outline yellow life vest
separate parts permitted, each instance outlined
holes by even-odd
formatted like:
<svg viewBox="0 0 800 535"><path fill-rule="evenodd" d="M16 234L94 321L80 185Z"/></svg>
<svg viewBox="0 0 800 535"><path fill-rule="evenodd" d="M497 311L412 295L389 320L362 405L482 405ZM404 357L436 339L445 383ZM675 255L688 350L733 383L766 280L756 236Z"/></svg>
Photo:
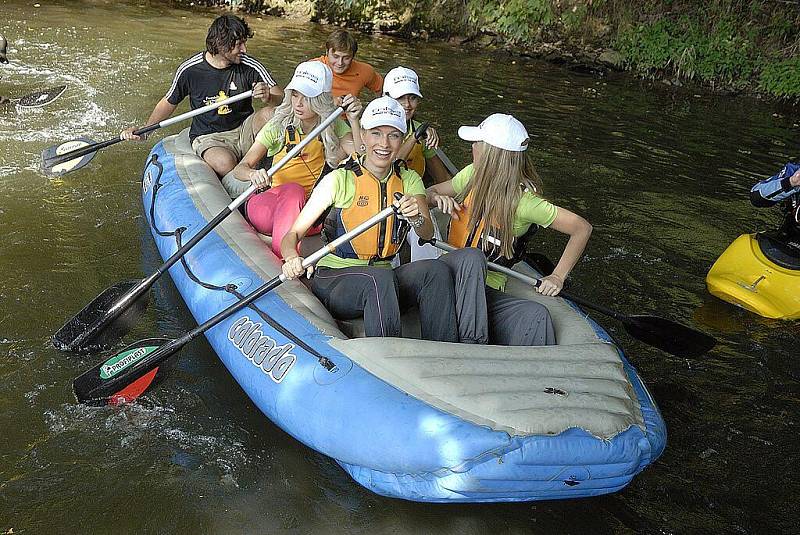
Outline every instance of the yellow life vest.
<svg viewBox="0 0 800 535"><path fill-rule="evenodd" d="M308 199L314 186L325 170L325 152L323 142L318 138L309 143L299 154L290 160L272 176L272 188L287 183L297 183L304 187ZM286 126L283 148L273 156L273 162L278 162L305 137L296 130L293 125Z"/></svg>
<svg viewBox="0 0 800 535"><path fill-rule="evenodd" d="M405 160L407 167L417 172L421 178L423 177L426 169L426 160L423 151L423 145L418 141L414 143L414 144L411 150ZM411 121L408 135L406 139L410 136L414 136L418 125L414 125L414 121Z"/></svg>
<svg viewBox="0 0 800 535"><path fill-rule="evenodd" d="M360 163L356 157L352 156L339 167L352 176L355 186L355 193L351 205L346 208L332 208L326 217L323 232L325 239L330 242L354 228L390 205L396 192L403 193L403 183L398 162L393 165L392 172L386 181L382 182ZM395 256L404 240L409 228L406 222L393 215L387 219L350 241L336 248L334 254L340 257L374 261L379 260L388 260Z"/></svg>

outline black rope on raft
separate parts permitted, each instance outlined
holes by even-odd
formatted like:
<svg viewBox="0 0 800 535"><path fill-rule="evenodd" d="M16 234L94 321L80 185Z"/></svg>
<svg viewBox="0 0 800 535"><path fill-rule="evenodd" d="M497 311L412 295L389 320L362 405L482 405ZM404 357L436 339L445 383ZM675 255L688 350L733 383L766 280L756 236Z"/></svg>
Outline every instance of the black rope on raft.
<svg viewBox="0 0 800 535"><path fill-rule="evenodd" d="M311 347L284 327L268 314L256 306L254 302L247 306L255 312L274 329L316 358L323 367L330 371L336 371L336 365L329 359ZM174 236L178 250L182 245L182 235L188 228L182 226L170 232L160 230L155 223L155 208L157 193L163 185L160 181L163 171L163 166L158 160L158 156L154 153L145 168L143 176L143 182L149 165L155 165L160 170L154 182L150 210L150 225L157 234L163 237ZM189 279L206 289L214 291L224 291L235 296L239 301L243 300L246 296L238 292L238 286L231 283L220 286L203 281L193 273L184 256L180 261Z"/></svg>

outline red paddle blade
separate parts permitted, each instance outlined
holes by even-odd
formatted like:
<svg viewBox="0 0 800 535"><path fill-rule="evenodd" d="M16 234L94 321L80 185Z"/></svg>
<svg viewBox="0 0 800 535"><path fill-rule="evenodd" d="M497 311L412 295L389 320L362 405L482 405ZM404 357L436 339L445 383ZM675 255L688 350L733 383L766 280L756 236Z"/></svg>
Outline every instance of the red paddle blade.
<svg viewBox="0 0 800 535"><path fill-rule="evenodd" d="M146 390L147 390L153 381L159 369L157 366L156 368L110 397L108 403L110 405L115 406L132 402L136 399Z"/></svg>

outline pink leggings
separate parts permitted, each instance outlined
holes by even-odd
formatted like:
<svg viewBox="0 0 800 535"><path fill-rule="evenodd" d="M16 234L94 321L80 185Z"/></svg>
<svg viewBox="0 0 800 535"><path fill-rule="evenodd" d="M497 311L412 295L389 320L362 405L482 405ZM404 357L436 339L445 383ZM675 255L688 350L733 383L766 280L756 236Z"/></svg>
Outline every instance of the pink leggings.
<svg viewBox="0 0 800 535"><path fill-rule="evenodd" d="M272 236L272 251L281 260L280 244L284 236L290 229L306 202L305 189L297 183L286 183L255 195L248 200L246 207L246 212L248 220L260 233ZM320 227L312 227L306 234L310 235L319 233Z"/></svg>

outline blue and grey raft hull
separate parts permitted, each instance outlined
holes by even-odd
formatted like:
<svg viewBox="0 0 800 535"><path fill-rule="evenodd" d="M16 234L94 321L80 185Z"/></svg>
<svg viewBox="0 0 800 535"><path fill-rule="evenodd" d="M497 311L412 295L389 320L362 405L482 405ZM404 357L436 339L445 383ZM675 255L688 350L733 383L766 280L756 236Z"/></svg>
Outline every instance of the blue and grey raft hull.
<svg viewBox="0 0 800 535"><path fill-rule="evenodd" d="M495 502L574 498L601 495L619 490L663 452L666 442L665 422L639 376L605 332L572 304L560 299L545 299L512 280L508 291L543 302L552 314L559 345L543 347L500 347L433 342L410 338L363 338L360 322L338 323L300 281L287 282L205 333L206 337L225 366L258 408L271 420L302 443L336 460L358 483L382 495L427 502ZM278 274L281 266L264 242L238 213L234 213L170 269L170 274L194 318L201 323ZM164 139L152 151L143 174L143 204L160 254L166 259L231 201L212 171L192 153L185 133ZM419 322L411 315L403 319L404 334L414 337ZM321 364L327 360L336 365L332 370Z"/></svg>

